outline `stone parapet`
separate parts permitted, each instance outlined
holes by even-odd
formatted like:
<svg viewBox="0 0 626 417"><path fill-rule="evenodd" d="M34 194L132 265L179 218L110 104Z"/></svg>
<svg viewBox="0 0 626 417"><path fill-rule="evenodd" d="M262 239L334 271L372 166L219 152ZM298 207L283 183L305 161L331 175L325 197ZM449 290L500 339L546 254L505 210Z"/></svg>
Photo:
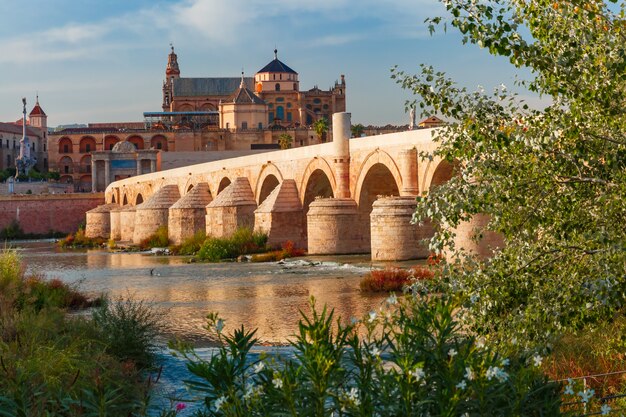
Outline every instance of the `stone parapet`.
<svg viewBox="0 0 626 417"><path fill-rule="evenodd" d="M86 220L85 235L89 238L101 238L108 239L111 233L111 210L120 207L116 204L104 204L86 212Z"/></svg>
<svg viewBox="0 0 626 417"><path fill-rule="evenodd" d="M373 203L373 209L370 215L371 233L371 256L373 261L382 261L418 259L425 258L429 255L428 246L422 241L432 236L433 230L429 223L421 226L411 224L411 219L416 207L415 197L381 197Z"/></svg>
<svg viewBox="0 0 626 417"><path fill-rule="evenodd" d="M365 253L369 252L369 246L365 240L359 225L357 205L355 201L350 199L327 198L329 199L317 199L310 204L307 216L308 254L346 254Z"/></svg>

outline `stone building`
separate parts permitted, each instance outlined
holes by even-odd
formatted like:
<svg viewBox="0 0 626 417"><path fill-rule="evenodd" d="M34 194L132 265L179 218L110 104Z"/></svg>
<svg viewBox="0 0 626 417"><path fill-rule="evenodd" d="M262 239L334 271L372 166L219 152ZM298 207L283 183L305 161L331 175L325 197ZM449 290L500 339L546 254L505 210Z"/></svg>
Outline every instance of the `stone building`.
<svg viewBox="0 0 626 417"><path fill-rule="evenodd" d="M274 59L258 71L253 77L186 78L182 78L177 56L172 47L166 68L166 78L162 85L163 95L162 108L164 112L201 112L218 111L222 120L220 102L232 101L232 96L242 87L255 93L268 107L263 121L257 122L259 108L255 108L250 115L256 123L251 123L241 111L239 116L240 124L236 125L229 124L230 129L244 129L241 125L245 123L248 129L262 129L269 125L277 125L289 127L309 126L321 117L331 120L333 113L346 111L346 86L344 74L329 90L321 90L316 86L309 90L302 91L299 84L298 73L277 58L278 51L274 49ZM223 129L229 121L219 126Z"/></svg>
<svg viewBox="0 0 626 417"><path fill-rule="evenodd" d="M47 116L40 105L37 97L36 103L29 115L27 122L26 132L31 144L31 153L37 160L35 167L41 172L45 172L48 168L47 141L48 137ZM19 154L20 150L20 143L23 133L23 121L21 118L17 121L12 123L4 123L0 122L0 170L4 170L8 168L15 168L15 161Z"/></svg>

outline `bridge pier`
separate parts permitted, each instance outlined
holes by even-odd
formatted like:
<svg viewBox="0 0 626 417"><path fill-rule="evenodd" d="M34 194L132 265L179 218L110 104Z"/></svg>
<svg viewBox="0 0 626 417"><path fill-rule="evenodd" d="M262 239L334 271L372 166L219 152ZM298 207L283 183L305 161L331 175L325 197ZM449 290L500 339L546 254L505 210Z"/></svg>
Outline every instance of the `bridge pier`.
<svg viewBox="0 0 626 417"><path fill-rule="evenodd" d="M248 179L244 177L238 177L226 188L210 203L206 207L206 233L211 236L218 237L226 237L231 235L240 227L254 228L254 211L258 208Z"/></svg>
<svg viewBox="0 0 626 417"><path fill-rule="evenodd" d="M170 241L176 245L180 245L184 240L193 236L200 231L206 234L206 207L212 200L208 184L203 182L198 184L192 189L188 193L169 208L168 225L168 236Z"/></svg>
<svg viewBox="0 0 626 417"><path fill-rule="evenodd" d="M370 216L371 220L371 260L376 261L395 261L427 258L429 254L428 246L420 241L432 236L433 231L430 225L419 226L410 223L416 208L416 202L414 197L383 197L373 202L373 209Z"/></svg>
<svg viewBox="0 0 626 417"><path fill-rule="evenodd" d="M135 226L132 240L134 244L139 244L144 240L148 238L154 234L160 226L168 224L169 208L180 199L180 194L177 185L166 185L161 188L144 203L136 207L135 222Z"/></svg>
<svg viewBox="0 0 626 417"><path fill-rule="evenodd" d="M308 250L309 254L345 254L368 253L369 247L359 226L359 216L356 202L351 199L328 198L326 199L317 199L310 204L307 216Z"/></svg>
<svg viewBox="0 0 626 417"><path fill-rule="evenodd" d="M296 182L292 179L286 179L276 187L255 211L255 230L264 232L268 234L268 245L271 247L277 247L287 241L293 242L297 248L304 248L306 243L304 239L304 231L302 207L298 196L298 192Z"/></svg>
<svg viewBox="0 0 626 417"><path fill-rule="evenodd" d="M133 237L135 225L135 220L136 208L140 206L140 205L136 206L127 206L123 208L120 212L120 222L121 226L120 235L120 240L124 242L129 242L129 243L133 241Z"/></svg>
<svg viewBox="0 0 626 417"><path fill-rule="evenodd" d="M110 225L111 227L110 214L111 210L117 207L117 204L104 204L86 212L86 217L85 236L89 238L103 238L108 239L110 234Z"/></svg>
<svg viewBox="0 0 626 417"><path fill-rule="evenodd" d="M455 248L464 250L483 259L491 257L494 251L504 246L504 241L501 234L486 229L490 220L490 216L485 214L478 214L473 216L470 221L462 223L453 230L456 235L454 239ZM444 254L449 257L449 253Z"/></svg>
<svg viewBox="0 0 626 417"><path fill-rule="evenodd" d="M120 214L123 209L123 206L118 206L110 211L110 239L117 241L121 240L121 223Z"/></svg>

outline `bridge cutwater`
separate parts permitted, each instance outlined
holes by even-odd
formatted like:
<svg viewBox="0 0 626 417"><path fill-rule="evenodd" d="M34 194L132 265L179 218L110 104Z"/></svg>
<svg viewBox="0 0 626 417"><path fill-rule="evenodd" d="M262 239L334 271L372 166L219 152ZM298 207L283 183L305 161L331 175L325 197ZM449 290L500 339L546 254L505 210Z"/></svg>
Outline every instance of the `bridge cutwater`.
<svg viewBox="0 0 626 417"><path fill-rule="evenodd" d="M422 129L368 137L350 139L350 113L334 113L332 127L332 142L217 161L132 177L110 183L105 192L105 204L87 212L86 234L137 244L154 233L159 226L168 225L169 239L176 245L202 229L209 235L219 237L231 235L238 227L246 226L268 233L270 245L277 245L288 240L312 254L344 254L371 253L372 260L403 260L427 257L429 253L424 240L433 234L431 224L414 225L410 223L416 197L449 180L453 174L453 165L442 159L422 160L419 153L435 151L436 143L432 139L437 129ZM482 233L483 239L479 242L471 238L488 220L486 216L478 216L455 230L457 244L482 256L487 256L500 239L495 233Z"/></svg>

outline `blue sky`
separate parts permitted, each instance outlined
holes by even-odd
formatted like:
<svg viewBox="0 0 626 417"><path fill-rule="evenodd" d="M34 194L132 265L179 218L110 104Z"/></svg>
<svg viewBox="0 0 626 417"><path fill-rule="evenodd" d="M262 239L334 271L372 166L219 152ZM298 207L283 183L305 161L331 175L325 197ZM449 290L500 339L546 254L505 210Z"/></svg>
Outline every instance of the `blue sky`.
<svg viewBox="0 0 626 417"><path fill-rule="evenodd" d="M176 46L182 77L238 76L242 69L250 76L272 59L274 46L278 47L280 59L299 73L301 89L328 88L342 74L346 75L348 106L354 123L385 125L409 123L403 104L413 96L390 80L390 68L396 64L408 72L416 72L420 63L430 63L470 88L481 85L489 89L502 83L512 87L515 72L507 62L473 46L462 46L459 35L452 32L429 35L423 18L443 14L443 8L438 2L430 0L318 0L312 3L293 0L173 0L166 1L128 0L34 0L28 1L0 0L0 121L11 121L20 118L21 97L26 96L31 107L38 91L41 105L49 116L49 125L96 122L141 121L143 111L160 111L162 82L170 41Z"/></svg>

